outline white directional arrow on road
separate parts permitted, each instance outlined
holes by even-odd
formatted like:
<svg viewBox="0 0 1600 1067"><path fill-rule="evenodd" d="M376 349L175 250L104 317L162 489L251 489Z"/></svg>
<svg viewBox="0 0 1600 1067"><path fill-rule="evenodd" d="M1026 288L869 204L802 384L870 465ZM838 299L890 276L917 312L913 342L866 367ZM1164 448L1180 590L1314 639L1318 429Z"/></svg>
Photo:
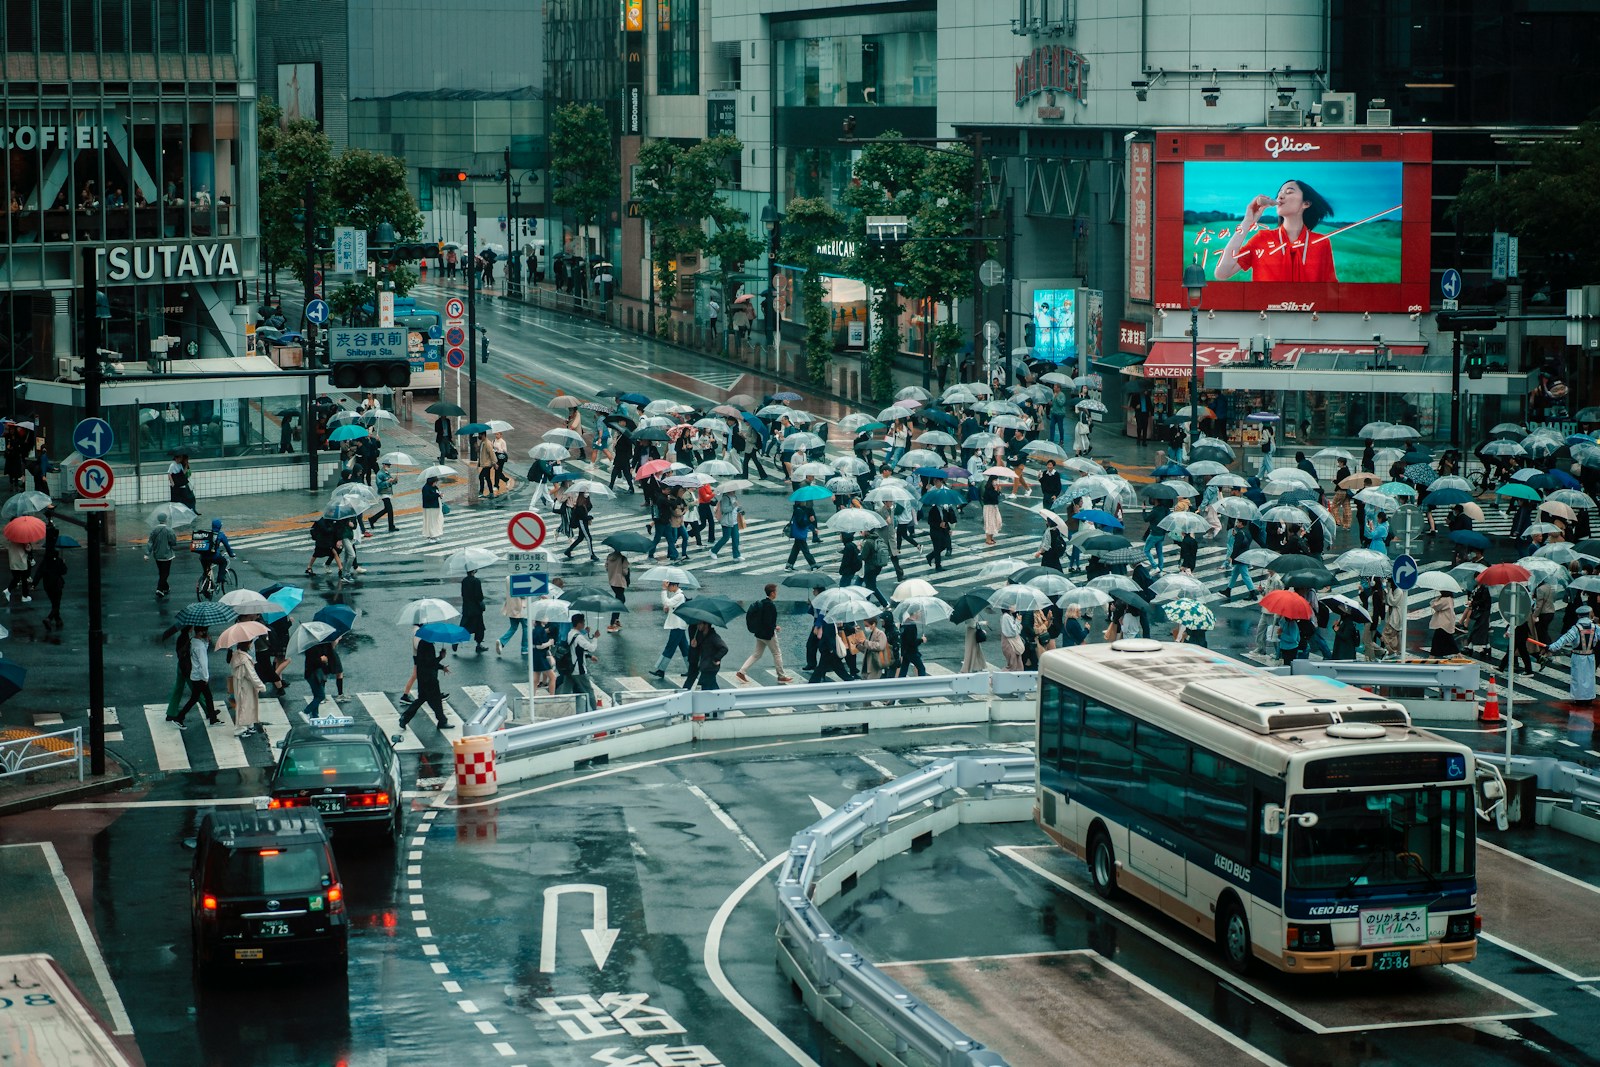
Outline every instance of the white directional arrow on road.
<svg viewBox="0 0 1600 1067"><path fill-rule="evenodd" d="M556 968L556 942L559 902L562 895L570 893L585 893L591 895L593 902L592 927L581 931L597 968L603 970L620 929L608 927L607 887L596 884L574 883L546 887L544 893L540 971L552 974Z"/></svg>

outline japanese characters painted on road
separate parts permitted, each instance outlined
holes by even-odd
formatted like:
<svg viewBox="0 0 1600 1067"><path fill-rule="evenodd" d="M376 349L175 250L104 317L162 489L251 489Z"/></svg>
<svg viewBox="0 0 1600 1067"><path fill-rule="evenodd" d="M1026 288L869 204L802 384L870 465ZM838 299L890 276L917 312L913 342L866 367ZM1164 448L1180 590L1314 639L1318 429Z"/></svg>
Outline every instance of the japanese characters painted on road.
<svg viewBox="0 0 1600 1067"><path fill-rule="evenodd" d="M538 547L545 539L546 529L543 520L534 512L519 512L510 519L507 528L508 539L513 546L524 551L530 551Z"/></svg>

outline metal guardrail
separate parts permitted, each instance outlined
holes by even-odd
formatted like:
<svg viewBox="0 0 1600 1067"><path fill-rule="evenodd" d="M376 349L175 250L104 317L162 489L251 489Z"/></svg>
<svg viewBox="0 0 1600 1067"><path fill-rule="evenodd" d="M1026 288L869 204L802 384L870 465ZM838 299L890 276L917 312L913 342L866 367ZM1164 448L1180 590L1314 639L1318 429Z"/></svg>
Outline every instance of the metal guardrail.
<svg viewBox="0 0 1600 1067"><path fill-rule="evenodd" d="M1359 687L1384 686L1419 688L1444 688L1477 691L1480 673L1477 662L1391 662L1339 661L1296 659L1290 667L1293 675L1319 675Z"/></svg>
<svg viewBox="0 0 1600 1067"><path fill-rule="evenodd" d="M77 779L83 781L85 752L82 726L64 730L9 739L0 740L0 779L36 771L76 765Z"/></svg>
<svg viewBox="0 0 1600 1067"><path fill-rule="evenodd" d="M997 785L1032 785L1037 767L1032 756L1012 757L966 757L943 760L859 795L794 837L776 884L779 932L804 959L819 989L833 989L891 1033L897 1046L915 1050L937 1067L1004 1067L1008 1061L951 1024L878 969L837 934L811 899L824 862L845 848L856 846L872 831L883 832L895 816L955 791L982 788L988 799Z"/></svg>
<svg viewBox="0 0 1600 1067"><path fill-rule="evenodd" d="M511 719L510 703L506 694L491 692L479 705L468 719L464 722L461 736L466 737L488 735L500 730Z"/></svg>
<svg viewBox="0 0 1600 1067"><path fill-rule="evenodd" d="M1475 759L1498 766L1505 775L1532 774L1541 791L1571 795L1571 810L1581 811L1584 804L1600 805L1600 776L1577 764L1550 757L1531 757L1513 756L1508 760L1503 755L1475 752Z"/></svg>
<svg viewBox="0 0 1600 1067"><path fill-rule="evenodd" d="M786 711L897 702L962 701L997 698L1020 698L1032 695L1037 685L1037 673L997 671L907 678L678 692L572 716L493 731L496 760L525 756L630 730L661 727L697 718L716 718L729 711L745 715L782 708Z"/></svg>

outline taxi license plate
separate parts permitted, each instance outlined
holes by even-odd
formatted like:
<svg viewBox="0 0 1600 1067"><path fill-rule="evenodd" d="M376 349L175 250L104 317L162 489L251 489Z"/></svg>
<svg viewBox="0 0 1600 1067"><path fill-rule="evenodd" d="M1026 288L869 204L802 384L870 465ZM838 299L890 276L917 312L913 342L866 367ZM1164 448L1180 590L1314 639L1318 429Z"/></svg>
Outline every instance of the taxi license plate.
<svg viewBox="0 0 1600 1067"><path fill-rule="evenodd" d="M1376 971L1388 971L1409 969L1411 961L1409 951L1385 951L1374 954L1373 965L1372 969Z"/></svg>
<svg viewBox="0 0 1600 1067"><path fill-rule="evenodd" d="M259 960L264 958L264 950L260 949L244 948L234 949L234 960Z"/></svg>
<svg viewBox="0 0 1600 1067"><path fill-rule="evenodd" d="M258 928L258 936L267 937L285 937L290 935L290 928L288 922L283 920L266 920L259 923Z"/></svg>
<svg viewBox="0 0 1600 1067"><path fill-rule="evenodd" d="M313 800L316 810L321 813L334 813L343 812L345 805L345 798L341 795L335 796L324 796L314 797Z"/></svg>

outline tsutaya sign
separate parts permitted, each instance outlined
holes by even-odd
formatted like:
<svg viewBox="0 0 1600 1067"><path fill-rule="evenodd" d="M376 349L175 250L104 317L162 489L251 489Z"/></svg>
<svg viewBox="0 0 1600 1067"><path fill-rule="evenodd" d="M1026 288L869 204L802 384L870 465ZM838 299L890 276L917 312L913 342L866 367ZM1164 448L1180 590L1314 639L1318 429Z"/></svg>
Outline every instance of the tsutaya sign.
<svg viewBox="0 0 1600 1067"><path fill-rule="evenodd" d="M131 282L234 280L241 278L239 243L235 242L173 242L140 244L110 245L96 250L97 270L102 284L125 284Z"/></svg>
<svg viewBox="0 0 1600 1067"><path fill-rule="evenodd" d="M1087 59L1072 49L1059 45L1041 45L1017 63L1015 79L1015 105L1021 108L1031 98L1043 93L1062 93L1077 100L1081 104L1086 104L1087 81L1090 65Z"/></svg>
<svg viewBox="0 0 1600 1067"><path fill-rule="evenodd" d="M0 126L0 150L16 149L26 151L37 149L104 149L107 145L106 128L98 126L81 126Z"/></svg>

